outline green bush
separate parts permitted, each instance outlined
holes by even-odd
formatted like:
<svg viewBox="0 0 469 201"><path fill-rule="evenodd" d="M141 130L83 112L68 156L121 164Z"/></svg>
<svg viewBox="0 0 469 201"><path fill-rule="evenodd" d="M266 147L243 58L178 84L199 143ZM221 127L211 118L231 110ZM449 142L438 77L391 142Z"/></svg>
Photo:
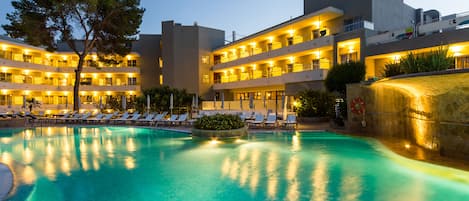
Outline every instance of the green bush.
<svg viewBox="0 0 469 201"><path fill-rule="evenodd" d="M204 116L200 118L194 123L194 127L197 129L208 130L227 130L243 128L245 125L244 123L239 116L235 115L217 114L216 115L208 116Z"/></svg>
<svg viewBox="0 0 469 201"><path fill-rule="evenodd" d="M331 94L327 92L310 90L306 90L299 93L299 105L297 111L299 117L325 117L333 115L333 111L335 102L335 97Z"/></svg>
<svg viewBox="0 0 469 201"><path fill-rule="evenodd" d="M390 77L404 74L401 69L401 65L398 63L390 63L385 65L384 73L385 77Z"/></svg>
<svg viewBox="0 0 469 201"><path fill-rule="evenodd" d="M425 72L439 71L448 69L454 67L454 57L448 55L448 49L443 47L438 48L438 49L425 54L415 54L411 52L405 57L401 58L400 63L400 70L406 74Z"/></svg>
<svg viewBox="0 0 469 201"><path fill-rule="evenodd" d="M359 62L348 62L350 63L338 64L332 67L329 71L326 78L325 83L326 88L331 92L336 91L344 95L346 91L346 84L357 83L365 79L366 68L364 64Z"/></svg>
<svg viewBox="0 0 469 201"><path fill-rule="evenodd" d="M181 90L175 88L171 88L167 86L157 87L143 90L142 95L137 97L135 103L135 108L139 111L146 111L147 105L147 95L149 95L151 100L150 107L150 111L153 112L169 111L170 101L170 95L173 94L173 104L174 108L190 108L192 104L192 99L194 95L188 93L185 89ZM185 112L187 111L179 111L179 113Z"/></svg>

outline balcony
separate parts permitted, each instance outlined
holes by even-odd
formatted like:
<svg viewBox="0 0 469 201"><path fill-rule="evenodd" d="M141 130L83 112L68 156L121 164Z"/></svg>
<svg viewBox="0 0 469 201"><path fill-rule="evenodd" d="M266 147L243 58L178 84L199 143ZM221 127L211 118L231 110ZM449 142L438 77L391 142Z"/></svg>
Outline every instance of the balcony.
<svg viewBox="0 0 469 201"><path fill-rule="evenodd" d="M140 91L141 89L140 85L130 85L112 86L103 86L87 85L83 85L79 87L81 91L111 91L115 92L132 91Z"/></svg>
<svg viewBox="0 0 469 201"><path fill-rule="evenodd" d="M324 69L316 69L314 70L307 70L295 72L287 73L276 76L272 75L271 77L265 77L257 79L248 80L240 81L235 81L224 83L220 83L214 84L213 89L216 90L223 90L243 88L264 87L269 86L280 85L284 85L288 83L294 83L312 81L317 81L324 80L327 74L328 70Z"/></svg>
<svg viewBox="0 0 469 201"><path fill-rule="evenodd" d="M230 67L237 66L241 66L246 64L253 63L264 60L272 59L277 57L286 56L292 54L310 51L313 49L319 48L327 46L332 46L334 42L334 37L331 35L316 39L307 41L289 46L257 54L247 57L241 58L231 61L224 63L217 64L213 66L213 70L219 70Z"/></svg>

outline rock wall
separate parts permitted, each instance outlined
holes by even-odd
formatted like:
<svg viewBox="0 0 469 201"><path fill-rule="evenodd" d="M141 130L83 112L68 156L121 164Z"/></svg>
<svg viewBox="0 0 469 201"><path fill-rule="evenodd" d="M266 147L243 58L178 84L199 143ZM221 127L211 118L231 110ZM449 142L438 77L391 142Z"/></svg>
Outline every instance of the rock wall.
<svg viewBox="0 0 469 201"><path fill-rule="evenodd" d="M469 159L469 73L458 73L454 74L426 76L379 81L369 85L356 84L347 86L348 107L350 108L353 99L359 97L365 101L365 115L354 114L349 108L349 119L348 123L351 129L356 131L408 140L428 149L438 151L443 155L460 158ZM362 126L362 120L366 121L366 125Z"/></svg>

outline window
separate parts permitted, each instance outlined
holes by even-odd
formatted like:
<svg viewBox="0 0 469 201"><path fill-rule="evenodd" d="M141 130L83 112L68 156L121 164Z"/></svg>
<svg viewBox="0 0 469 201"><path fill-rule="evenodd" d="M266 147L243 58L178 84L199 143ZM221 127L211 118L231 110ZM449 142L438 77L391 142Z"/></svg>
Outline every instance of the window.
<svg viewBox="0 0 469 201"><path fill-rule="evenodd" d="M44 96L43 99L43 103L46 104L54 104L54 100L52 99L55 97L51 96Z"/></svg>
<svg viewBox="0 0 469 201"><path fill-rule="evenodd" d="M0 75L0 81L9 82L13 81L12 80L12 75L11 73L7 73L1 72Z"/></svg>
<svg viewBox="0 0 469 201"><path fill-rule="evenodd" d="M203 64L209 64L210 63L209 56L202 56L202 60L201 58Z"/></svg>
<svg viewBox="0 0 469 201"><path fill-rule="evenodd" d="M458 69L469 68L469 56L465 56L467 57L456 57L456 69Z"/></svg>
<svg viewBox="0 0 469 201"><path fill-rule="evenodd" d="M137 85L137 78L135 77L128 77L128 85Z"/></svg>
<svg viewBox="0 0 469 201"><path fill-rule="evenodd" d="M112 78L105 78L105 86L112 86Z"/></svg>
<svg viewBox="0 0 469 201"><path fill-rule="evenodd" d="M92 102L93 96L89 95L85 95L87 96L80 96L80 103L83 104L92 104Z"/></svg>
<svg viewBox="0 0 469 201"><path fill-rule="evenodd" d="M32 61L32 56L30 55L23 54L23 61L26 62L31 63Z"/></svg>
<svg viewBox="0 0 469 201"><path fill-rule="evenodd" d="M67 100L68 98L68 96L58 96L58 104L68 104Z"/></svg>
<svg viewBox="0 0 469 201"><path fill-rule="evenodd" d="M90 60L86 60L86 66L91 67L98 67L98 63L96 61L89 59Z"/></svg>
<svg viewBox="0 0 469 201"><path fill-rule="evenodd" d="M210 82L209 75L205 74L203 76L203 81L201 81L205 84L209 84Z"/></svg>
<svg viewBox="0 0 469 201"><path fill-rule="evenodd" d="M312 61L312 69L315 70L320 68L320 60L319 59L315 59L313 60Z"/></svg>
<svg viewBox="0 0 469 201"><path fill-rule="evenodd" d="M294 41L293 37L288 37L287 40L287 45L289 46L293 45Z"/></svg>
<svg viewBox="0 0 469 201"><path fill-rule="evenodd" d="M163 85L164 83L163 75L160 75L159 78L160 85Z"/></svg>
<svg viewBox="0 0 469 201"><path fill-rule="evenodd" d="M80 81L80 85L91 85L92 83L92 78L91 77L87 77L85 78L81 78Z"/></svg>
<svg viewBox="0 0 469 201"><path fill-rule="evenodd" d="M358 53L356 52L352 53L349 53L340 55L341 63L346 63L351 62L358 61Z"/></svg>
<svg viewBox="0 0 469 201"><path fill-rule="evenodd" d="M130 67L136 67L137 65L137 60L127 60L127 66Z"/></svg>
<svg viewBox="0 0 469 201"><path fill-rule="evenodd" d="M312 30L312 39L315 39L320 37L320 32L319 34L320 30L318 29L314 29L316 30Z"/></svg>
<svg viewBox="0 0 469 201"><path fill-rule="evenodd" d="M158 62L160 68L163 68L163 61L162 57L159 57Z"/></svg>
<svg viewBox="0 0 469 201"><path fill-rule="evenodd" d="M12 100L12 96L10 95L0 95L0 105L9 105L9 102L11 105Z"/></svg>
<svg viewBox="0 0 469 201"><path fill-rule="evenodd" d="M290 63L291 64L287 64L287 72L290 73L288 72L293 72L293 68L294 64Z"/></svg>
<svg viewBox="0 0 469 201"><path fill-rule="evenodd" d="M53 78L51 77L45 77L44 80L44 84L49 85L53 85Z"/></svg>
<svg viewBox="0 0 469 201"><path fill-rule="evenodd" d="M267 51L271 51L273 47L273 44L271 42L267 44Z"/></svg>
<svg viewBox="0 0 469 201"><path fill-rule="evenodd" d="M220 64L221 62L221 55L214 55L214 64Z"/></svg>

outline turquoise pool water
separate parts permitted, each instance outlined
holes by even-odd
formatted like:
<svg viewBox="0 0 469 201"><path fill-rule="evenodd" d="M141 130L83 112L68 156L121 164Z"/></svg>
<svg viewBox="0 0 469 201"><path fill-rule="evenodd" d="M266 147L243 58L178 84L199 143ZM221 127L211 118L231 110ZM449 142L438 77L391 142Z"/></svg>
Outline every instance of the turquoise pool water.
<svg viewBox="0 0 469 201"><path fill-rule="evenodd" d="M452 169L417 162L399 157L389 152L373 141L354 138L326 132L318 133L307 132L297 133L260 134L231 143L193 141L187 134L142 128L96 127L52 127L21 130L0 130L0 162L7 164L14 170L16 187L14 193L8 200L51 201L69 200L73 201L194 200L208 201L213 200L318 200L363 200L384 201L401 200L424 201L439 200L453 201L469 200L469 173Z"/></svg>

